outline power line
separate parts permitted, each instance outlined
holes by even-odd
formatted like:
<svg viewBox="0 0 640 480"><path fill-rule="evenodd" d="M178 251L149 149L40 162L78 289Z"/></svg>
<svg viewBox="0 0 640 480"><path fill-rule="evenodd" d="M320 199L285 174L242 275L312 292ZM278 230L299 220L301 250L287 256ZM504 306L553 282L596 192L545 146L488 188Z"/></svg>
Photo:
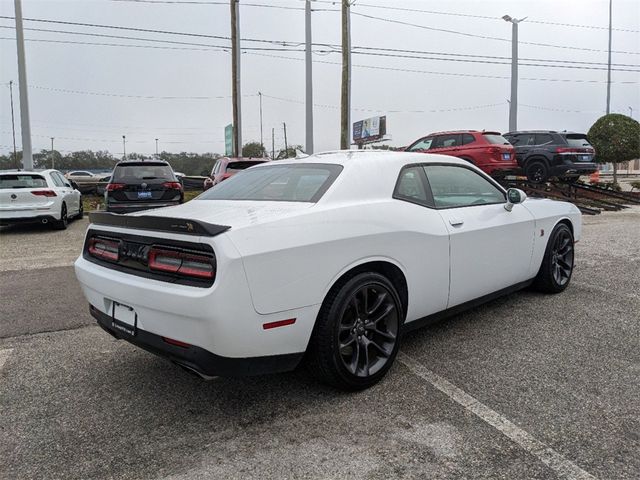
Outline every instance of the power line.
<svg viewBox="0 0 640 480"><path fill-rule="evenodd" d="M356 12L350 12L354 15L370 19L391 23L414 27L432 31L454 34L469 37L508 42L512 40L506 38L489 36L469 33L455 30L432 27L425 25L412 23L399 20L384 18ZM595 49L580 47L534 42L529 42L521 41L518 43L530 45L565 49L586 51L595 52L605 52L608 50ZM624 54L640 55L640 52L612 51L613 53Z"/></svg>

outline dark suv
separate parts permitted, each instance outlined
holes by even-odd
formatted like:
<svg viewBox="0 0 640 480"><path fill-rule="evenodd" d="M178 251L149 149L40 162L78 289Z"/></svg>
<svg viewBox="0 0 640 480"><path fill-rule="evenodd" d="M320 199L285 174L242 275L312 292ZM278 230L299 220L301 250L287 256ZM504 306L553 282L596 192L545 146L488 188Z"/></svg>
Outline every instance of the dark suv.
<svg viewBox="0 0 640 480"><path fill-rule="evenodd" d="M556 177L565 181L575 181L582 175L587 175L596 171L598 166L594 163L595 155L595 150L590 144L585 134L569 132L543 131L518 131L504 134L505 138L515 147L517 161L530 182L539 183L546 181L551 177Z"/></svg>
<svg viewBox="0 0 640 480"><path fill-rule="evenodd" d="M184 198L182 186L176 177L171 167L167 162L154 160L147 161L122 161L117 164L105 189L105 203L107 212L125 213L154 208L176 205L182 203Z"/></svg>

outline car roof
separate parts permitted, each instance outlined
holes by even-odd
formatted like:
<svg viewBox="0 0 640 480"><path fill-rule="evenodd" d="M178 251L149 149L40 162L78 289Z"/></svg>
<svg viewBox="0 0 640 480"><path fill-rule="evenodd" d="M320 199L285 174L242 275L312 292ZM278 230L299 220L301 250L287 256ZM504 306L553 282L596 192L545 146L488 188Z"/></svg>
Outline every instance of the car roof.
<svg viewBox="0 0 640 480"><path fill-rule="evenodd" d="M49 173L54 171L58 171L59 170L51 169L34 169L30 170L14 169L9 169L5 170L0 170L0 174L38 174Z"/></svg>
<svg viewBox="0 0 640 480"><path fill-rule="evenodd" d="M580 132L568 131L562 131L542 130L520 130L518 131L508 132L503 135L507 135L519 134L542 133L561 134L563 135L570 134L585 135L586 137L586 134Z"/></svg>
<svg viewBox="0 0 640 480"><path fill-rule="evenodd" d="M118 166L125 166L129 165L134 166L138 165L142 163L155 164L170 165L167 161L163 160L158 160L152 159L154 160L124 160L120 161L115 165Z"/></svg>

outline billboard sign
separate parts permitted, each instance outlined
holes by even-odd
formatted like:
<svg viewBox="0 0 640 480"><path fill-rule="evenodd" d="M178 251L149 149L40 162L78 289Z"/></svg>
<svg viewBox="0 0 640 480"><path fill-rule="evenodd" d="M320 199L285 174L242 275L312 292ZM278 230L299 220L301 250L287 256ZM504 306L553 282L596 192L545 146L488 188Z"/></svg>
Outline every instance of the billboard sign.
<svg viewBox="0 0 640 480"><path fill-rule="evenodd" d="M369 143L381 140L386 134L386 116L380 117L373 117L353 123L353 139L354 143Z"/></svg>
<svg viewBox="0 0 640 480"><path fill-rule="evenodd" d="M234 156L233 147L233 126L234 125L230 124L225 127L225 155L233 157Z"/></svg>

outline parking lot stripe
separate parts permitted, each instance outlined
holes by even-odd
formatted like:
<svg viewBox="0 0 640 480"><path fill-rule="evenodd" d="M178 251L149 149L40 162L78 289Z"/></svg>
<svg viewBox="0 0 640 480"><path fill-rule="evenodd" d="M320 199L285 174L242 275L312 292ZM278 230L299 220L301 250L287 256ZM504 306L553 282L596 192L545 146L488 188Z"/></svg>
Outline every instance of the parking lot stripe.
<svg viewBox="0 0 640 480"><path fill-rule="evenodd" d="M0 350L0 370L1 372L3 368L5 363L9 357L12 351L12 349L3 349L5 350Z"/></svg>
<svg viewBox="0 0 640 480"><path fill-rule="evenodd" d="M553 449L514 424L506 418L485 405L472 396L403 353L399 351L398 360L409 369L412 373L425 380L434 387L496 429L513 441L529 453L535 456L555 472L559 477L571 480L595 480L595 477L564 457Z"/></svg>

